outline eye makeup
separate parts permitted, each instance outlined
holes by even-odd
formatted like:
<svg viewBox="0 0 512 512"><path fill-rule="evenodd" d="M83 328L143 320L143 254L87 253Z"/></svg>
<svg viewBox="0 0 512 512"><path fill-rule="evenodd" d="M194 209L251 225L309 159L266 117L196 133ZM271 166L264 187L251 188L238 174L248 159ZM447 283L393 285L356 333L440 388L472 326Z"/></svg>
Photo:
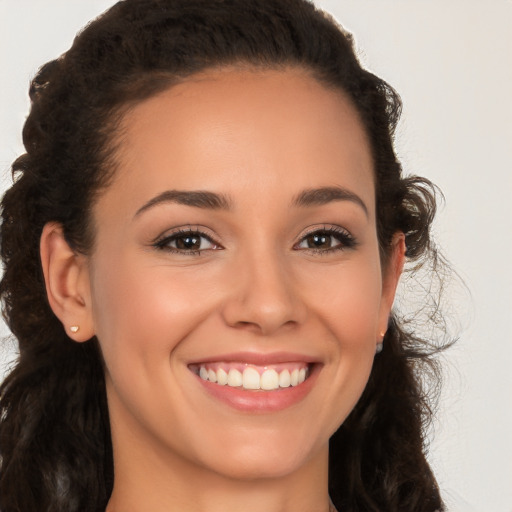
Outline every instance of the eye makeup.
<svg viewBox="0 0 512 512"><path fill-rule="evenodd" d="M152 244L156 249L174 254L194 256L198 256L205 251L221 250L225 249L210 235L200 228L190 226L185 228L180 228L159 238ZM320 228L311 229L303 235L298 243L293 246L293 249L299 251L306 251L310 253L322 255L330 254L336 251L351 249L356 247L358 243L354 237L345 229L338 226L327 226L325 225Z"/></svg>
<svg viewBox="0 0 512 512"><path fill-rule="evenodd" d="M301 239L299 243L293 247L297 250L303 250L320 255L326 255L336 251L351 249L355 248L358 243L351 233L345 229L338 226L324 226L321 228L310 229Z"/></svg>
<svg viewBox="0 0 512 512"><path fill-rule="evenodd" d="M203 251L210 250L223 250L222 246L212 239L210 235L198 228L186 227L188 228L181 228L169 234L168 233L154 242L153 246L157 249L171 253L186 255L200 255Z"/></svg>

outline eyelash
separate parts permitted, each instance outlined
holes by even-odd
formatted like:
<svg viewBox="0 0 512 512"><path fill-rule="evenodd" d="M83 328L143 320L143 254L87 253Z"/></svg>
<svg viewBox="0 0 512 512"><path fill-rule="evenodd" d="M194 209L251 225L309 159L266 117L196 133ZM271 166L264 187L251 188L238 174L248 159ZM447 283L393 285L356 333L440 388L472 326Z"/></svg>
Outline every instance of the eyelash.
<svg viewBox="0 0 512 512"><path fill-rule="evenodd" d="M326 255L337 251L356 248L357 243L356 239L347 231L338 227L324 227L324 228L312 230L303 235L299 243L294 246L294 249L307 251L316 255ZM182 255L198 255L207 250L218 250L223 247L211 238L212 237L200 229L181 229L156 241L153 246L160 250ZM324 249L305 248L300 249L296 247L313 235L322 235L335 238L340 242L338 245ZM205 239L215 247L204 249L193 249L187 250L170 247L170 243L186 237L197 237Z"/></svg>
<svg viewBox="0 0 512 512"><path fill-rule="evenodd" d="M303 249L313 254L321 256L331 254L337 251L341 251L355 248L357 244L356 239L345 229L338 227L325 227L319 229L317 228L310 231L303 235L299 243L294 248L305 241L309 237L316 235L322 235L335 238L341 243L327 249L323 249L305 248Z"/></svg>
<svg viewBox="0 0 512 512"><path fill-rule="evenodd" d="M212 249L194 249L186 250L170 247L169 244L181 238L190 237L198 237L206 239L213 245L215 249L222 246L213 240L211 236L199 229L195 228L195 229L190 228L188 229L180 229L177 231L156 241L154 245L157 249L176 254L187 255L200 255L205 250L214 250Z"/></svg>

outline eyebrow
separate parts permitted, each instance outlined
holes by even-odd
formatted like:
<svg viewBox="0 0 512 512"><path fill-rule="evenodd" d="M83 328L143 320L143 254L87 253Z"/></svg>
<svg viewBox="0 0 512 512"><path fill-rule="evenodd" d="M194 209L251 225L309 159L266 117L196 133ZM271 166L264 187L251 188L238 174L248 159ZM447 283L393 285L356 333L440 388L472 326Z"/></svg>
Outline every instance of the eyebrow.
<svg viewBox="0 0 512 512"><path fill-rule="evenodd" d="M157 205L168 202L190 206L203 209L223 210L227 210L231 209L231 202L227 196L207 191L190 191L168 190L151 199L136 211L135 217L139 216L143 212Z"/></svg>
<svg viewBox="0 0 512 512"><path fill-rule="evenodd" d="M157 205L165 203L172 203L185 205L203 209L218 210L230 210L232 207L232 203L229 197L225 195L208 191L193 191L167 190L146 202L142 207L137 210L134 217L137 217L145 211ZM323 187L304 190L293 199L291 205L297 207L304 207L321 206L336 201L350 201L360 206L368 217L368 209L365 203L358 195L347 189L337 186Z"/></svg>
<svg viewBox="0 0 512 512"><path fill-rule="evenodd" d="M320 206L335 201L350 201L360 206L368 217L369 213L366 205L362 199L358 195L351 191L342 187L336 186L331 186L304 190L292 200L292 205L300 207Z"/></svg>

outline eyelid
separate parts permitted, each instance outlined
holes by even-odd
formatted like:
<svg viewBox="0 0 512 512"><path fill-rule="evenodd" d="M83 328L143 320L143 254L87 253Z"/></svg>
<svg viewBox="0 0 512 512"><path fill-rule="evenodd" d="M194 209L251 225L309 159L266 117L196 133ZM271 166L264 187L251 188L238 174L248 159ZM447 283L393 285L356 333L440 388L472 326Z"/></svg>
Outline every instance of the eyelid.
<svg viewBox="0 0 512 512"><path fill-rule="evenodd" d="M199 254L205 251L212 250L219 250L224 248L206 229L200 226L196 226L188 225L167 230L156 238L151 244L154 247L161 250L167 250L168 252L181 254L185 255L190 254ZM213 248L205 249L196 249L184 250L167 246L172 240L187 235L198 235L203 238L205 238L216 247Z"/></svg>
<svg viewBox="0 0 512 512"><path fill-rule="evenodd" d="M341 250L354 249L359 243L349 230L338 225L330 225L324 224L315 226L308 227L306 231L300 235L299 241L293 246L297 250L308 251L315 254L326 254ZM298 245L302 243L307 237L317 233L324 233L337 238L341 243L333 247L327 249L299 248Z"/></svg>
<svg viewBox="0 0 512 512"><path fill-rule="evenodd" d="M199 255L205 251L222 250L224 248L209 231L208 229L201 226L196 226L188 225L167 230L156 238L151 244L155 248L167 252L184 255ZM354 236L345 228L338 225L330 225L324 224L309 227L300 236L298 241L293 246L294 250L306 251L315 254L329 254L335 251L353 249L358 243ZM170 243L181 236L186 236L189 235L197 235L208 240L214 247L203 249L192 249L174 248L170 246ZM333 247L325 248L302 248L298 246L304 242L307 237L317 233L322 233L338 239L339 243Z"/></svg>

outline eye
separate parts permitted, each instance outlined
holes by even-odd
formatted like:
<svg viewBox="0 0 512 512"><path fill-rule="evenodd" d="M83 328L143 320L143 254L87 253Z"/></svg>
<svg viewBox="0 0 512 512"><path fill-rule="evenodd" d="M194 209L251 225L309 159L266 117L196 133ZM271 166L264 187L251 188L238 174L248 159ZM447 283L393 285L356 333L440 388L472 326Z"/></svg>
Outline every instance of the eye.
<svg viewBox="0 0 512 512"><path fill-rule="evenodd" d="M298 249L324 253L342 249L353 248L356 244L354 237L347 231L341 228L325 228L313 231L307 234L301 240L295 247Z"/></svg>
<svg viewBox="0 0 512 512"><path fill-rule="evenodd" d="M197 230L179 230L179 231L166 236L155 242L154 246L159 249L168 251L172 253L189 254L199 254L203 251L208 250L216 250L221 248L218 244L211 239L207 234Z"/></svg>

